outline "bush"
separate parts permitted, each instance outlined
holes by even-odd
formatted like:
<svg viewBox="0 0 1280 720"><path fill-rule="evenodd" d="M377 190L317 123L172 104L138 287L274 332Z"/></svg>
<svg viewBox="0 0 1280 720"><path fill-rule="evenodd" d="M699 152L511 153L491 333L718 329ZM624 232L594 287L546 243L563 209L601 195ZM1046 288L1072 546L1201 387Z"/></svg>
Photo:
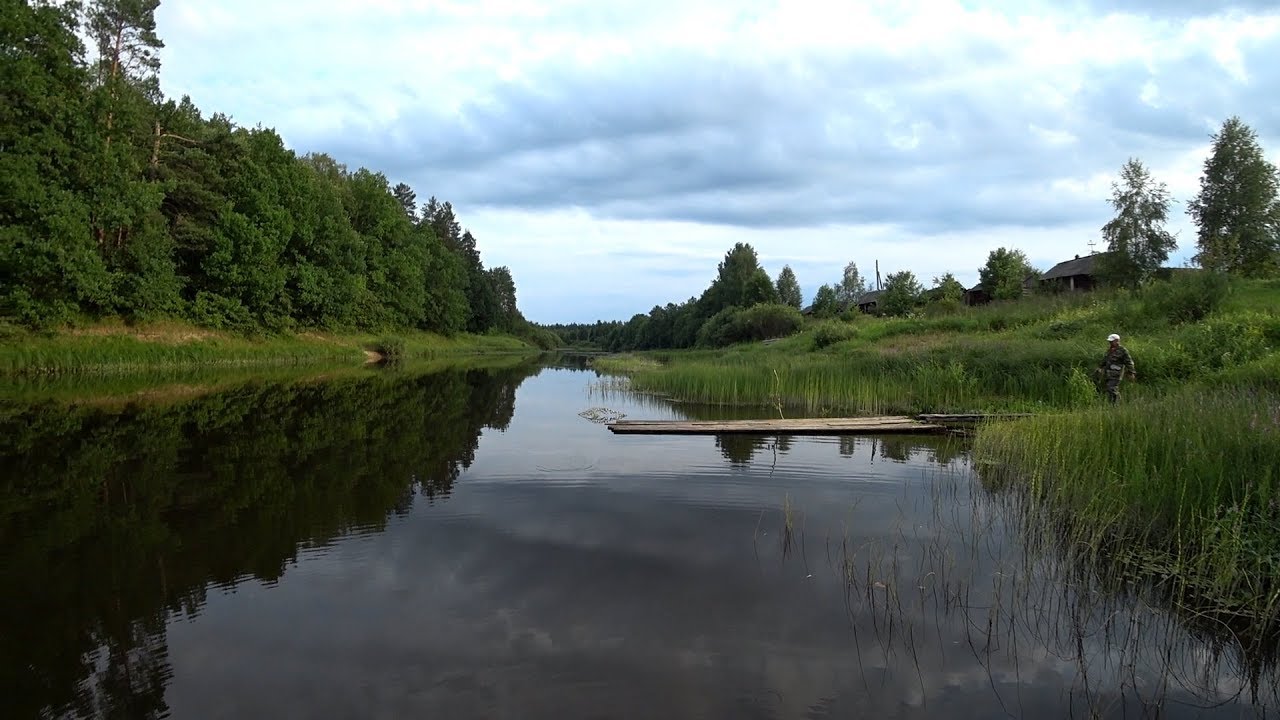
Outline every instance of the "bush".
<svg viewBox="0 0 1280 720"><path fill-rule="evenodd" d="M564 346L563 340L555 333L547 329L529 325L517 333L517 336L542 350L552 350Z"/></svg>
<svg viewBox="0 0 1280 720"><path fill-rule="evenodd" d="M205 291L199 291L193 303L188 306L186 316L194 324L220 330L229 330L248 334L258 330L258 324L249 309L242 304L240 300Z"/></svg>
<svg viewBox="0 0 1280 720"><path fill-rule="evenodd" d="M858 336L858 328L841 322L826 322L819 326L814 335L813 346L815 350L820 350L840 342L854 338Z"/></svg>
<svg viewBox="0 0 1280 720"><path fill-rule="evenodd" d="M1081 333L1085 325L1084 319L1076 318L1068 320L1062 319L1052 321L1035 333L1037 337L1045 339L1062 339L1076 336Z"/></svg>
<svg viewBox="0 0 1280 720"><path fill-rule="evenodd" d="M798 331L803 321L800 311L790 305L774 304L758 304L743 311L736 316L735 323L739 341L746 340L763 340L788 336Z"/></svg>
<svg viewBox="0 0 1280 720"><path fill-rule="evenodd" d="M396 336L386 336L378 340L371 349L383 356L384 361L388 363L395 363L403 361L406 355L406 344L403 338Z"/></svg>
<svg viewBox="0 0 1280 720"><path fill-rule="evenodd" d="M1158 281L1146 287L1142 295L1147 314L1154 318L1162 318L1176 324L1200 321L1219 307L1228 294L1228 281L1225 275L1209 271L1180 272L1167 282Z"/></svg>
<svg viewBox="0 0 1280 720"><path fill-rule="evenodd" d="M1269 351L1265 334L1268 318L1255 314L1205 321L1194 326L1186 340L1185 350L1198 362L1200 367L1209 370L1217 370L1242 365L1262 357Z"/></svg>
<svg viewBox="0 0 1280 720"><path fill-rule="evenodd" d="M740 342L757 341L791 335L802 326L803 318L798 310L788 305L772 304L759 304L745 310L732 306L721 311L707 320L699 330L697 342L699 346L718 347Z"/></svg>
<svg viewBox="0 0 1280 720"><path fill-rule="evenodd" d="M733 333L732 328L736 316L742 310L734 305L721 310L704 322L697 332L696 345L706 347L715 347L730 344Z"/></svg>

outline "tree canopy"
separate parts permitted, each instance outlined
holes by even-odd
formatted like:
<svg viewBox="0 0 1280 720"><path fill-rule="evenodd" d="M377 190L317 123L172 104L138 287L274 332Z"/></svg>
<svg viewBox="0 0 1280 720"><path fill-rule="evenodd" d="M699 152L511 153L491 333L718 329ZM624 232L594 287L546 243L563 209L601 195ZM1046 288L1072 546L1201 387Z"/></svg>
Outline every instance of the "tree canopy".
<svg viewBox="0 0 1280 720"><path fill-rule="evenodd" d="M1277 196L1280 183L1276 167L1267 161L1254 131L1237 117L1230 117L1213 137L1212 151L1205 162L1199 192L1188 204L1188 213L1198 227L1198 253L1195 259L1205 268L1252 277L1274 276L1280 271L1280 201Z"/></svg>
<svg viewBox="0 0 1280 720"><path fill-rule="evenodd" d="M803 307L803 299L802 292L795 274L789 265L785 265L780 272L775 285L776 292L780 303L799 309Z"/></svg>
<svg viewBox="0 0 1280 720"><path fill-rule="evenodd" d="M866 291L866 283L859 271L856 263L850 262L844 267L841 280L834 288L838 303L845 308L855 305Z"/></svg>
<svg viewBox="0 0 1280 720"><path fill-rule="evenodd" d="M923 289L912 272L905 270L889 274L886 278L882 294L879 298L877 307L880 312L887 315L903 315L911 311L920 301Z"/></svg>
<svg viewBox="0 0 1280 720"><path fill-rule="evenodd" d="M51 326L81 317L180 317L207 326L257 332L299 327L424 329L440 332L510 330L528 327L517 307L514 277L508 268L484 268L473 236L462 228L450 204L432 198L419 211L414 190L371 169L351 170L325 154L297 156L272 129L238 127L221 114L204 115L189 98L165 99L159 89L161 40L156 33L156 0L95 0L86 4L3 1L0 16L0 81L6 89L0 108L0 317L32 326ZM90 59L80 37L94 49Z"/></svg>
<svg viewBox="0 0 1280 720"><path fill-rule="evenodd" d="M930 293L929 302L950 307L957 307L962 303L965 289L953 273L949 272L933 279L935 287Z"/></svg>
<svg viewBox="0 0 1280 720"><path fill-rule="evenodd" d="M980 282L994 299L1013 299L1022 296L1025 279L1036 273L1026 255L1020 250L1001 247L990 252L986 264L979 270Z"/></svg>
<svg viewBox="0 0 1280 720"><path fill-rule="evenodd" d="M1131 157L1121 169L1119 182L1113 183L1111 203L1117 214L1101 230L1110 252L1100 258L1100 274L1112 284L1135 287L1151 278L1177 246L1175 238L1165 228L1170 202L1170 196L1164 183L1155 181L1140 160Z"/></svg>

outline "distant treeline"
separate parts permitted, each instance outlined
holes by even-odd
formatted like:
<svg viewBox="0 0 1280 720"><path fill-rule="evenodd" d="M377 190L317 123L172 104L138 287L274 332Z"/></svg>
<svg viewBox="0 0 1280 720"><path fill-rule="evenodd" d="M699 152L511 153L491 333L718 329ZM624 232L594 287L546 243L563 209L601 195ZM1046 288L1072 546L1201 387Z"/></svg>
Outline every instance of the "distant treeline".
<svg viewBox="0 0 1280 720"><path fill-rule="evenodd" d="M704 346L720 346L747 340L756 340L787 335L799 328L802 322L800 288L789 266L782 270L776 284L759 264L756 252L749 244L737 243L725 256L712 283L700 296L681 303L654 307L649 314L637 314L626 322L600 321L593 324L559 324L542 326L560 337L568 346L601 348L613 351Z"/></svg>
<svg viewBox="0 0 1280 720"><path fill-rule="evenodd" d="M155 33L156 0L101 0L83 4L0 0L0 83L5 89L0 108L0 319L41 328L87 317L180 317L205 326L252 332L307 327L366 329L419 329L437 332L533 332L517 308L515 283L507 267L484 268L474 237L462 228L450 203L432 198L419 207L413 189L364 168L353 172L325 154L295 155L273 129L239 127L223 114L204 117L187 96L176 102L161 95L158 81L160 40ZM94 45L87 54L81 36Z"/></svg>

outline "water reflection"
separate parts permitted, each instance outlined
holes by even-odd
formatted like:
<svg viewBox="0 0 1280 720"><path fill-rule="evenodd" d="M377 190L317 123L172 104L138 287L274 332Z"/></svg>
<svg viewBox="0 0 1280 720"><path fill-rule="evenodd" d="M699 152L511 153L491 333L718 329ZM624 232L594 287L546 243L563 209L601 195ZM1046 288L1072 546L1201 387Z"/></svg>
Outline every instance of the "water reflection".
<svg viewBox="0 0 1280 720"><path fill-rule="evenodd" d="M975 483L962 440L944 437L615 436L578 413L602 403L631 417L701 417L702 409L616 394L605 399L581 369L517 367L491 371L364 375L321 383L251 384L169 406L103 410L6 405L0 430L0 581L5 589L0 617L0 714L204 717L798 717L1189 716L1246 714L1275 704L1273 692L1248 705L1250 678L1164 607L1131 596L1032 541L1031 528L1010 494Z"/></svg>
<svg viewBox="0 0 1280 720"><path fill-rule="evenodd" d="M854 458L856 450L866 454L868 462L890 461L904 464L918 459L937 465L951 465L966 455L967 444L959 438L947 436L938 437L887 435L867 437L836 436L827 441L836 444L835 451L843 458ZM760 456L775 462L789 453L795 440L795 436L726 433L714 435L714 443L730 466L749 466Z"/></svg>
<svg viewBox="0 0 1280 720"><path fill-rule="evenodd" d="M6 405L0 415L0 598L0 708L4 717L34 717L43 712L81 716L151 717L166 712L165 687L171 677L166 644L167 612L196 616L212 587L230 589L249 579L274 584L306 547L322 546L345 534L378 532L390 515L408 513L415 492L433 500L448 496L459 473L472 463L482 428L505 429L513 418L515 386L538 369L527 365L501 371L456 371L419 376L379 375L321 383L250 384L171 406L131 406L115 411L60 405Z"/></svg>

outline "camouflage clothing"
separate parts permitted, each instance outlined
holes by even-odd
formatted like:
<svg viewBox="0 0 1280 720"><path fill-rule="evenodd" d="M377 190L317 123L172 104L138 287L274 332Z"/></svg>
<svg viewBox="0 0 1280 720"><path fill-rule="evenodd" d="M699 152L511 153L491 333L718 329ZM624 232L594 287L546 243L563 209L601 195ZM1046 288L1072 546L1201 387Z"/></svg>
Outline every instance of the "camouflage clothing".
<svg viewBox="0 0 1280 720"><path fill-rule="evenodd" d="M1098 368L1105 378L1106 382L1106 390L1109 399L1113 404L1119 400L1119 392L1118 387L1126 372L1133 376L1137 376L1134 363L1128 351L1122 346L1117 343L1115 347L1109 348Z"/></svg>

